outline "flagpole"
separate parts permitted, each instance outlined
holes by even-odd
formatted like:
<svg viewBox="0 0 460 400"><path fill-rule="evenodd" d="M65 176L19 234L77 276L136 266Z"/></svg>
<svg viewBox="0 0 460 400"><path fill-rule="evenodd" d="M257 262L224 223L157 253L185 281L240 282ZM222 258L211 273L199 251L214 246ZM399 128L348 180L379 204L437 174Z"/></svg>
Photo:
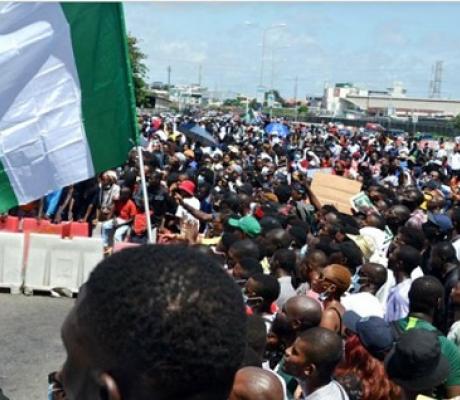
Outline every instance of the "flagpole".
<svg viewBox="0 0 460 400"><path fill-rule="evenodd" d="M146 179L145 175L143 155L141 146L137 146L139 162L140 170L141 185L143 194L144 205L146 216L147 223L148 243L153 244L152 229L150 214L150 210L147 191Z"/></svg>

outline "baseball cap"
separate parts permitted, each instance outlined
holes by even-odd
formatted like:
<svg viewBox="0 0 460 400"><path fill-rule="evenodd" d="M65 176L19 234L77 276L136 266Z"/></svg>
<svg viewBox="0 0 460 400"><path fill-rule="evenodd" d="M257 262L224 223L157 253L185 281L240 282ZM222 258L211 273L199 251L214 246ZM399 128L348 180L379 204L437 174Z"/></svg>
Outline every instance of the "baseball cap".
<svg viewBox="0 0 460 400"><path fill-rule="evenodd" d="M179 189L184 191L192 196L194 195L196 186L195 186L194 182L189 180L184 180L186 181L181 182L179 186L178 187Z"/></svg>
<svg viewBox="0 0 460 400"><path fill-rule="evenodd" d="M274 229L281 229L282 225L278 219L274 217L269 215L270 216L265 216L261 218L259 222L261 226L261 228L264 234L265 234Z"/></svg>
<svg viewBox="0 0 460 400"><path fill-rule="evenodd" d="M389 378L402 387L415 392L422 392L433 388L439 385L447 379L450 370L448 360L442 354L439 340L436 332L427 330L414 328L401 335L395 346L385 359L385 368Z"/></svg>
<svg viewBox="0 0 460 400"><path fill-rule="evenodd" d="M261 227L259 223L256 218L250 215L238 219L232 218L229 219L228 224L231 226L239 229L250 237L254 237L260 234L261 230Z"/></svg>
<svg viewBox="0 0 460 400"><path fill-rule="evenodd" d="M442 232L447 232L453 229L453 224L449 216L445 214L428 212L428 220L434 224L439 227Z"/></svg>
<svg viewBox="0 0 460 400"><path fill-rule="evenodd" d="M366 317L362 318L360 315L353 311L346 311L343 317L343 321L347 329L357 334L362 344L374 357L383 359L383 352L390 350L394 342L394 336L390 324L382 318L375 316Z"/></svg>

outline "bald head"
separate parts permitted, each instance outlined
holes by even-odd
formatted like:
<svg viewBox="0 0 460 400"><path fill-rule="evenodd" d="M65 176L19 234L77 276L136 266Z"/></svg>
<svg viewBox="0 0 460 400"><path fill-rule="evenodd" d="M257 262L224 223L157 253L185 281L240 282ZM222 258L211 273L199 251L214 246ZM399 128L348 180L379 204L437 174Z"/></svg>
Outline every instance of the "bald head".
<svg viewBox="0 0 460 400"><path fill-rule="evenodd" d="M261 368L251 367L246 367L239 370L236 374L232 390L229 397L229 400L257 400L261 399L268 400L283 400L284 396L282 384L273 372L267 371Z"/></svg>
<svg viewBox="0 0 460 400"><path fill-rule="evenodd" d="M276 250L289 248L292 240L291 236L285 229L273 229L269 231L266 235L265 241L266 255L270 257L273 255Z"/></svg>
<svg viewBox="0 0 460 400"><path fill-rule="evenodd" d="M321 320L322 314L321 304L315 299L305 296L294 296L285 303L284 312L293 329L298 332L300 332L310 328L318 326Z"/></svg>
<svg viewBox="0 0 460 400"><path fill-rule="evenodd" d="M317 249L316 249L309 252L308 253L305 259L306 262L310 267L314 268L318 268L322 269L323 268L327 265L328 259L327 255L321 250Z"/></svg>
<svg viewBox="0 0 460 400"><path fill-rule="evenodd" d="M359 272L360 277L367 278L368 282L364 281L362 285L363 288L370 286L369 289L373 292L377 292L381 287L386 282L388 273L386 268L382 265L377 263L365 263L361 268Z"/></svg>

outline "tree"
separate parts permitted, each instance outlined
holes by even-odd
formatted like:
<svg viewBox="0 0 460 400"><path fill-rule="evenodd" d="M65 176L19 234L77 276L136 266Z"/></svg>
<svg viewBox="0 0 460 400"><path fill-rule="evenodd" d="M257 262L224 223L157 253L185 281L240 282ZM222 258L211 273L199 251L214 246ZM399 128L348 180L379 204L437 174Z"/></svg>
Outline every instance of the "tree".
<svg viewBox="0 0 460 400"><path fill-rule="evenodd" d="M453 120L453 124L455 129L460 130L460 114L458 114Z"/></svg>
<svg viewBox="0 0 460 400"><path fill-rule="evenodd" d="M226 99L223 104L224 106L228 106L235 107L241 106L241 102L237 99Z"/></svg>
<svg viewBox="0 0 460 400"><path fill-rule="evenodd" d="M128 49L133 77L135 92L136 102L136 106L147 105L148 99L148 85L145 80L148 70L147 66L143 63L147 56L140 50L138 43L138 39L128 33Z"/></svg>
<svg viewBox="0 0 460 400"><path fill-rule="evenodd" d="M298 113L307 113L308 111L308 107L306 105L302 105L298 107Z"/></svg>

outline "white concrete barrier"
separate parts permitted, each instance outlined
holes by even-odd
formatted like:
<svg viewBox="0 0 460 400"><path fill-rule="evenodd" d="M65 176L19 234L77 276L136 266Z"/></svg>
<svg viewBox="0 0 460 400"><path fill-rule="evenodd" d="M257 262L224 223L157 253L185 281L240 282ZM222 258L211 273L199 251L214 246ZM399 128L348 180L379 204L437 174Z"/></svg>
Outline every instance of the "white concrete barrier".
<svg viewBox="0 0 460 400"><path fill-rule="evenodd" d="M80 268L79 285L81 286L88 279L90 274L95 267L103 258L103 245L102 238L93 238L75 237L72 241L77 244L82 251L81 270Z"/></svg>
<svg viewBox="0 0 460 400"><path fill-rule="evenodd" d="M0 288L9 288L12 294L16 294L20 293L23 281L23 265L24 243L24 238L23 234L6 232L0 232Z"/></svg>
<svg viewBox="0 0 460 400"><path fill-rule="evenodd" d="M80 287L87 279L91 271L95 266L103 257L103 248L101 239L89 238L62 239L54 235L40 234L31 234L30 237L28 257L25 269L24 292L29 294L36 290L43 290L50 291L56 288L64 288L68 289L73 293L77 293Z"/></svg>

